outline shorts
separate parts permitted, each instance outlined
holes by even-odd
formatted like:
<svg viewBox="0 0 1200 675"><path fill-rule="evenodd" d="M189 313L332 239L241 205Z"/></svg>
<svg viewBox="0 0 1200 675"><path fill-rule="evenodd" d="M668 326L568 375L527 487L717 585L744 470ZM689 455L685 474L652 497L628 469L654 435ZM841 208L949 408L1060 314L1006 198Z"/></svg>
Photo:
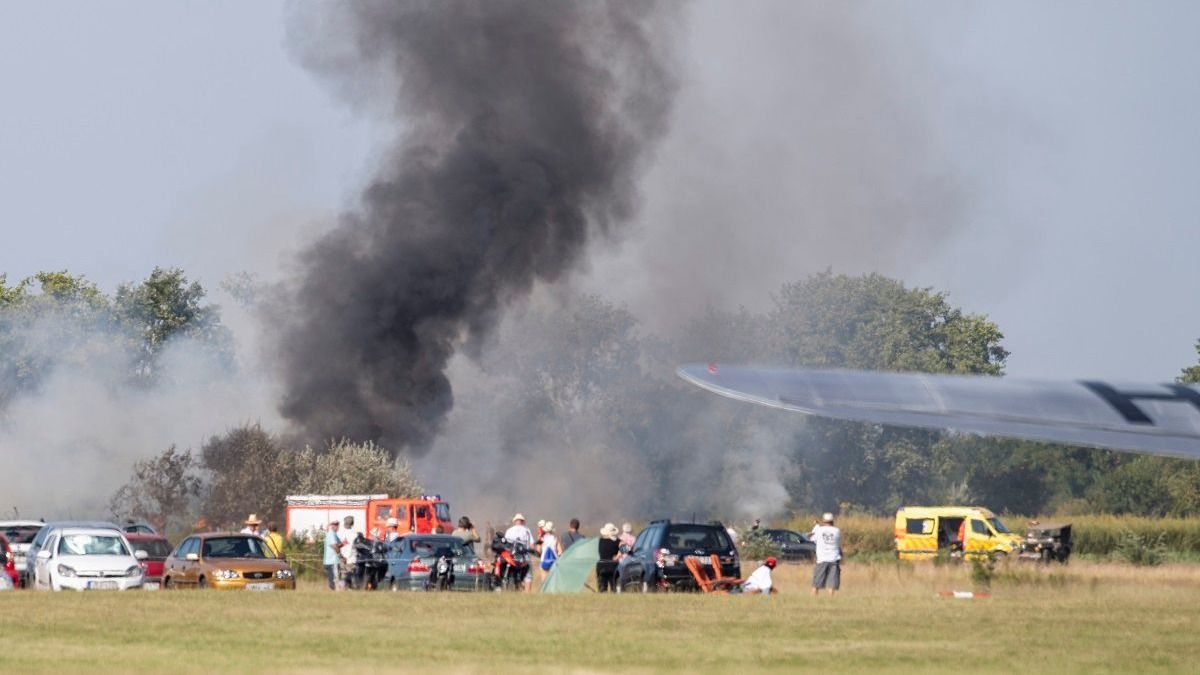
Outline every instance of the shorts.
<svg viewBox="0 0 1200 675"><path fill-rule="evenodd" d="M829 588L835 590L840 589L840 561L835 561L831 562L821 562L816 564L814 568L812 585L814 589Z"/></svg>

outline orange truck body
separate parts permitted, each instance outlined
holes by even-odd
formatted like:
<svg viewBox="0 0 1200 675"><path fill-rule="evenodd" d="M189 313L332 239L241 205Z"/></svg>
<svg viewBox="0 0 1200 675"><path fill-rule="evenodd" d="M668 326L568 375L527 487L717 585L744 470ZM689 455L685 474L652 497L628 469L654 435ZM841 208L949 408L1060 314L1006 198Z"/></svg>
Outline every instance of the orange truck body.
<svg viewBox="0 0 1200 675"><path fill-rule="evenodd" d="M354 516L355 528L361 531L369 538L386 538L386 523L390 517L399 520L399 533L435 533L440 526L447 535L453 530L449 504L438 495L424 495L419 498L394 498L384 494L369 495L288 495L287 500L287 532L289 536L305 538L315 536L317 532L323 532L333 519L341 520L348 515Z"/></svg>

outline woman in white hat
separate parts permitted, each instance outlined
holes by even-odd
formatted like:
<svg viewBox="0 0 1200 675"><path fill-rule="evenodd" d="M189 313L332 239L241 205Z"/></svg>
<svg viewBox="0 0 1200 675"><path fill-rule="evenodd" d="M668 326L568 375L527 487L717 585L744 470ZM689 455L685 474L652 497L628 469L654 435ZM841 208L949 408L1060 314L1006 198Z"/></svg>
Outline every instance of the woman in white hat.
<svg viewBox="0 0 1200 675"><path fill-rule="evenodd" d="M620 531L614 523L607 523L600 529L600 538L598 544L599 559L596 565L597 584L599 592L615 592L617 583L617 561L620 556L618 537Z"/></svg>
<svg viewBox="0 0 1200 675"><path fill-rule="evenodd" d="M553 521L545 521L541 528L543 532L541 541L539 581L544 581L549 571L553 566L562 552L561 544L556 536Z"/></svg>

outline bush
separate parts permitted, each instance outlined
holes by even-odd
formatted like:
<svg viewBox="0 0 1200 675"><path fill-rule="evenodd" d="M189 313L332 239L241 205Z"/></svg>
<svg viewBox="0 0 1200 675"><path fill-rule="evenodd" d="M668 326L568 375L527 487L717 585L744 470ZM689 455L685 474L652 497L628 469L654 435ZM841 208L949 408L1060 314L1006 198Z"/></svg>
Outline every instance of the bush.
<svg viewBox="0 0 1200 675"><path fill-rule="evenodd" d="M751 530L746 532L738 546L740 556L745 560L762 560L770 556L778 556L782 553L780 547L764 534L763 530Z"/></svg>
<svg viewBox="0 0 1200 675"><path fill-rule="evenodd" d="M1164 542L1164 532L1152 539L1131 531L1126 531L1121 537L1113 552L1114 556L1136 566L1159 566L1166 560L1167 548Z"/></svg>

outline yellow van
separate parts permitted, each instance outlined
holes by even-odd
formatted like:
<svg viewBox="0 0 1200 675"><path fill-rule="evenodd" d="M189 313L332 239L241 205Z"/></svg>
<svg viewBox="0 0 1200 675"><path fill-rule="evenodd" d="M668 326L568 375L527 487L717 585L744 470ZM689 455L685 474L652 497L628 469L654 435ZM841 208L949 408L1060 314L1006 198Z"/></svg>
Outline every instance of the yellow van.
<svg viewBox="0 0 1200 675"><path fill-rule="evenodd" d="M931 559L940 552L953 556L979 557L985 554L1012 555L1019 553L1021 538L1010 532L1003 522L990 511L982 507L955 506L922 507L906 506L897 511L894 533L897 557L910 560ZM959 531L965 521L965 541L960 541Z"/></svg>

